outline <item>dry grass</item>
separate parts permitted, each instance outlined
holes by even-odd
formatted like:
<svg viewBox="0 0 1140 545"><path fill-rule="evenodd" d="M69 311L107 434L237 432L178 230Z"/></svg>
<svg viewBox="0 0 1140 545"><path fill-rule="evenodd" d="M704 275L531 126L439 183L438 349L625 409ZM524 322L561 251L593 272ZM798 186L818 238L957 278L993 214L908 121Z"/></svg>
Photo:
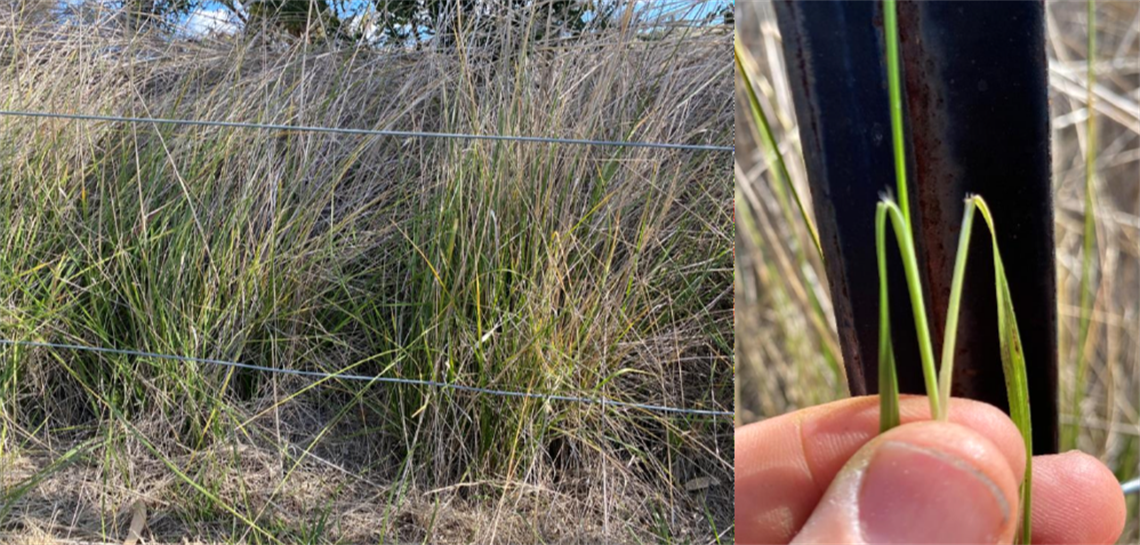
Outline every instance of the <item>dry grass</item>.
<svg viewBox="0 0 1140 545"><path fill-rule="evenodd" d="M1053 122L1054 193L1057 208L1056 223L1062 425L1074 426L1073 446L1099 457L1123 480L1140 475L1140 409L1136 404L1140 387L1140 38L1140 3L1098 1L1098 51L1095 111L1099 121L1095 210L1097 246L1094 302L1086 353L1090 373L1078 407L1071 404L1076 383L1084 204L1086 90L1085 81L1087 20L1084 1L1047 1L1049 20L1050 91ZM814 261L805 269L794 267L796 253L808 234L801 221L779 208L763 157L747 131L738 131L736 167L738 209L736 299L738 425L845 396L844 378L832 370L826 351L835 344L834 320L826 303L828 295L823 269ZM782 64L779 36L769 2L744 2L737 12L737 32L755 60L756 81L793 178L802 195L810 197L800 156L794 109ZM1121 543L1140 543L1137 497L1129 499L1130 516ZM821 298L827 329L813 327L816 317L809 296ZM741 220L741 209L755 217L750 226ZM738 105L737 122L743 126L745 113Z"/></svg>
<svg viewBox="0 0 1140 545"><path fill-rule="evenodd" d="M2 118L0 139L0 337L126 348L287 368L422 378L485 387L729 410L732 379L731 200L726 153L320 135L308 133ZM731 432L727 420L473 395L428 388L309 380L119 356L7 347L0 354L0 539L120 540L126 536L124 506L142 498L149 511L146 540L246 542L707 542L731 538ZM679 28L648 40L636 23L571 43L448 51L392 52L330 44L213 38L182 42L81 25L62 29L35 12L0 11L0 104L16 109L328 126L729 144L732 105L730 38L726 32Z"/></svg>

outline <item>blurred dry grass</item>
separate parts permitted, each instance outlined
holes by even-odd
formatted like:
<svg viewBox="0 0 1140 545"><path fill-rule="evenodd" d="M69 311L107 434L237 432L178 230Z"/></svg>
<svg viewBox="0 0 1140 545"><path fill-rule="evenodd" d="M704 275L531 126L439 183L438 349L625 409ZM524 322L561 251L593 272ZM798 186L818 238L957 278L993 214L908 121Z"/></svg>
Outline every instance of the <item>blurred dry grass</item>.
<svg viewBox="0 0 1140 545"><path fill-rule="evenodd" d="M1098 120L1096 193L1097 273L1092 279L1096 291L1085 355L1089 363L1088 380L1078 407L1071 402L1076 373L1084 212L1087 28L1086 3L1077 1L1048 1L1047 10L1056 223L1061 413L1061 424L1076 426L1075 447L1099 457L1123 480L1140 475L1140 201L1140 1L1097 2L1098 45L1094 110ZM747 128L743 100L738 88L736 177L737 183L736 287L737 425L846 396L845 379L828 360L837 343L824 272L818 261L797 262L796 255L808 240L804 223L779 206L763 157ZM753 78L801 197L809 198L790 91L785 78L779 34L770 2L751 1L738 4L737 37L751 54ZM1140 543L1140 504L1134 495L1129 499L1129 521L1120 543ZM820 299L826 327L819 327L810 299L813 294Z"/></svg>

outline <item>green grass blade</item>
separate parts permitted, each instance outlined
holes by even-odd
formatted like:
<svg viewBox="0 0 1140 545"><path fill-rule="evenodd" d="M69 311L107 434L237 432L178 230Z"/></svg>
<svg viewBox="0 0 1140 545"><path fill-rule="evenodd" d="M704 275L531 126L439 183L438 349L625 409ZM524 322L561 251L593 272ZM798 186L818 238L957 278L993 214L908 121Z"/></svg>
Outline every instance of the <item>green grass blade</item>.
<svg viewBox="0 0 1140 545"><path fill-rule="evenodd" d="M899 395L892 341L890 335L889 295L886 272L886 241L885 232L887 216L886 206L878 205L876 213L876 248L878 267L880 298L880 335L878 365L880 405L880 432L884 432L900 424L899 405Z"/></svg>
<svg viewBox="0 0 1140 545"><path fill-rule="evenodd" d="M932 344L925 305L923 289L920 278L913 236L899 207L895 202L888 199L878 205L890 219L895 232L903 264L914 317L925 384L933 417L937 419L945 419L946 408L938 396L937 372L935 368Z"/></svg>
<svg viewBox="0 0 1140 545"><path fill-rule="evenodd" d="M777 145L773 133L757 96L750 77L743 64L742 57L744 53L741 49L741 44L737 40L734 44L734 56L738 72L742 79L743 86L747 95L753 120L770 165L774 175L782 179L777 184L785 186L792 194L800 215L809 232L818 255L822 261L824 257L818 233L815 226L810 217L797 190L792 182L789 172Z"/></svg>
<svg viewBox="0 0 1140 545"><path fill-rule="evenodd" d="M1021 433L1025 444L1026 456L1026 467L1024 480L1021 487L1022 526L1020 531L1021 543L1030 543L1031 531L1030 511L1031 507L1032 445L1032 433L1025 361L1022 345L1005 272L998 245L993 218L984 200L979 195L971 198L987 223L991 235L994 260L1000 346L1002 363L1010 409L1010 416Z"/></svg>
<svg viewBox="0 0 1140 545"><path fill-rule="evenodd" d="M886 45L888 85L892 138L896 175L898 199L905 225L910 226L909 202L906 176L901 95L898 30L896 0L884 0L883 6L884 14L884 28Z"/></svg>
<svg viewBox="0 0 1140 545"><path fill-rule="evenodd" d="M909 206L903 127L897 8L896 0L884 0L883 6L889 103L892 137L892 146L896 177L897 204L889 199L879 204L879 213L890 218L895 231L903 261L909 295L913 311L925 384L933 417L942 420L946 419L949 397L940 398L931 339L925 306L925 296L920 279ZM880 339L880 361L886 359L893 360L893 347L884 354L882 348L890 342ZM880 267L881 289L885 278L885 257L880 256ZM881 297L881 308L886 310L886 300ZM881 322L888 319L881 310ZM880 371L881 381L886 380ZM897 397L897 383L894 392Z"/></svg>
<svg viewBox="0 0 1140 545"><path fill-rule="evenodd" d="M969 250L969 245L974 219L975 204L969 198L966 203L959 239L946 318L939 372L939 397L948 408L951 392L953 362L956 345L956 338L963 282Z"/></svg>

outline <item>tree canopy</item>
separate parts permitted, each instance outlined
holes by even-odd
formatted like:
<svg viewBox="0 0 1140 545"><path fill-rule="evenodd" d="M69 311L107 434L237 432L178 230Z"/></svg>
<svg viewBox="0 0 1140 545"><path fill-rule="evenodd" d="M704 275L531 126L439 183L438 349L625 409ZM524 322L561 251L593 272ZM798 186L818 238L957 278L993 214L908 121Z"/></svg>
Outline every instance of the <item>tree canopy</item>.
<svg viewBox="0 0 1140 545"><path fill-rule="evenodd" d="M385 45L411 45L433 40L451 45L461 32L474 37L493 35L498 26L508 24L527 29L532 39L573 36L606 27L622 9L636 5L634 0L244 0L116 0L136 27L150 25L174 27L196 10L212 7L225 9L249 31L271 30L298 36L370 42ZM733 0L709 0L718 7L707 11L707 19L718 18L726 25L732 25Z"/></svg>

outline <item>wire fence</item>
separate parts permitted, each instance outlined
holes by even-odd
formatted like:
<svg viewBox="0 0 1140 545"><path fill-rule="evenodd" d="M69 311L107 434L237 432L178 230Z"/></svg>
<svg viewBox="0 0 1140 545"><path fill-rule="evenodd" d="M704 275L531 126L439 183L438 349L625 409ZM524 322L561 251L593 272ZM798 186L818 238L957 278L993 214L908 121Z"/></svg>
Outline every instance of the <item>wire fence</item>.
<svg viewBox="0 0 1140 545"><path fill-rule="evenodd" d="M360 129L335 127L200 120L99 115L17 110L0 110L0 116L61 119L81 121L100 121L145 124L158 124L218 127L263 130L272 130L355 135L382 136L412 138L429 138L537 143L682 150L721 152L734 152L734 146L631 141L619 141L563 138L536 136L497 135L411 131L376 129Z"/></svg>
<svg viewBox="0 0 1140 545"><path fill-rule="evenodd" d="M166 354L134 350L87 346L71 344L0 339L0 346L36 347L132 356L220 366L272 373L317 378L322 380L333 379L435 387L490 395L598 405L638 409L655 412L710 416L733 416L734 412L717 410L695 409L621 401L598 397L573 396L490 389L437 381L392 377L320 372L268 367L231 361Z"/></svg>

